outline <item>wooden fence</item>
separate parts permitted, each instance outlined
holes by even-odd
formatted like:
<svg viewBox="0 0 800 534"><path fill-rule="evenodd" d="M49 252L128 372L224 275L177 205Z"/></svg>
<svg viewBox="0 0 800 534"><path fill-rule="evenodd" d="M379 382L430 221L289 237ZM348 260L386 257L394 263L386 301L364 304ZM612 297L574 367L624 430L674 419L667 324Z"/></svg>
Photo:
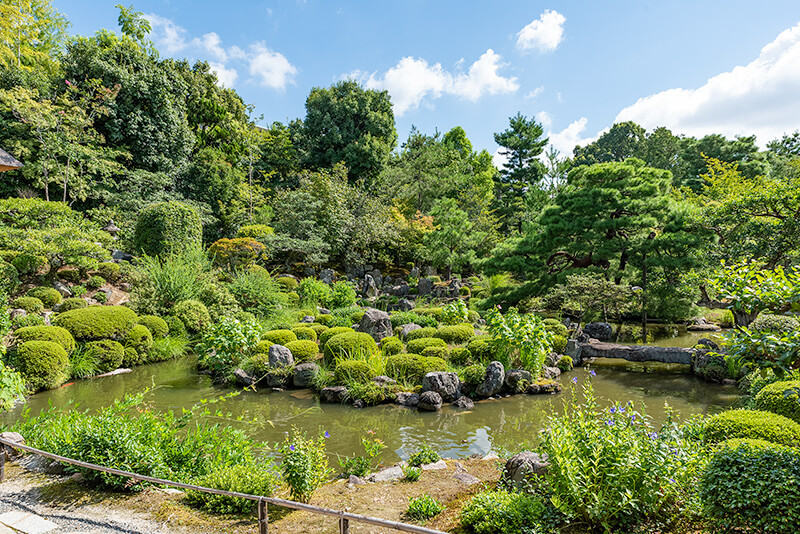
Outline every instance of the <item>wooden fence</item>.
<svg viewBox="0 0 800 534"><path fill-rule="evenodd" d="M349 526L351 521L384 527L398 531L422 534L448 534L441 531L430 529L415 525L326 508L278 498L246 494L215 489L142 475L113 468L106 467L68 458L44 451L2 438L0 438L0 445L42 456L59 462L129 478L135 481L145 481L161 485L232 497L236 497L256 501L258 505L258 522L260 534L266 534L268 530L267 504L338 518L339 530L340 534L350 534ZM4 447L0 451L0 484L4 480L6 455Z"/></svg>

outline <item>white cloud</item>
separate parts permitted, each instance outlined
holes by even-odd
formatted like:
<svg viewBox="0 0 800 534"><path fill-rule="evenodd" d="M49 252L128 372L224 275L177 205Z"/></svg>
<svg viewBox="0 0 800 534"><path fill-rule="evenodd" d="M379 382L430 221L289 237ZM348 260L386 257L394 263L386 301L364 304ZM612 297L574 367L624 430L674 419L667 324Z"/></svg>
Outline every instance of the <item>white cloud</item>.
<svg viewBox="0 0 800 534"><path fill-rule="evenodd" d="M544 86L540 86L533 89L535 90L530 91L526 94L524 96L525 99L534 99L541 95L544 91L545 90Z"/></svg>
<svg viewBox="0 0 800 534"><path fill-rule="evenodd" d="M519 85L515 77L505 77L499 74L499 70L503 67L502 58L490 48L470 66L467 72L453 73L446 71L439 62L432 65L422 58L406 57L402 59L382 76L355 71L347 76L361 81L367 88L387 90L391 95L396 116L402 116L406 111L417 109L425 99L436 99L445 94L457 96L473 102L487 94L491 95L512 93L519 89ZM464 62L460 59L458 65Z"/></svg>
<svg viewBox="0 0 800 534"><path fill-rule="evenodd" d="M758 57L750 63L712 77L703 85L694 89L673 88L642 98L632 105L623 109L616 117L615 122L632 120L649 129L660 126L666 126L675 132L695 136L718 133L728 136L756 134L761 145L770 140L797 129L800 117L800 23L780 33L775 40L763 47Z"/></svg>
<svg viewBox="0 0 800 534"><path fill-rule="evenodd" d="M185 38L187 31L182 27L176 24L171 20L151 13L143 16L151 23L151 37L157 46L165 51L169 54L173 54L183 50L187 46Z"/></svg>
<svg viewBox="0 0 800 534"><path fill-rule="evenodd" d="M238 71L234 68L226 68L224 64L213 62L209 62L210 70L215 73L220 84L228 88L232 88L238 76Z"/></svg>
<svg viewBox="0 0 800 534"><path fill-rule="evenodd" d="M249 61L249 72L260 84L266 86L281 90L285 89L286 85L294 82L294 76L299 70L293 65L281 54L268 49L264 43L256 43L250 46Z"/></svg>
<svg viewBox="0 0 800 534"><path fill-rule="evenodd" d="M585 117L579 119L574 121L561 131L557 132L550 132L548 135L550 144L560 152L562 156L571 157L574 149L576 145L585 145L593 141L597 137L583 136L589 120Z"/></svg>
<svg viewBox="0 0 800 534"><path fill-rule="evenodd" d="M228 55L224 48L221 45L222 41L218 34L214 32L206 33L200 38L193 39L192 44L195 46L203 49L216 59L223 62L227 60Z"/></svg>
<svg viewBox="0 0 800 534"><path fill-rule="evenodd" d="M496 150L492 155L492 161L494 166L498 169L502 170L505 166L508 161L508 156L501 154L504 149L501 147Z"/></svg>
<svg viewBox="0 0 800 534"><path fill-rule="evenodd" d="M544 129L549 130L552 128L552 119L549 113L545 111L540 111L535 115L535 119L542 125Z"/></svg>
<svg viewBox="0 0 800 534"><path fill-rule="evenodd" d="M524 27L517 34L517 47L522 50L530 50L535 49L541 52L553 52L563 40L565 17L561 14L554 10L545 10L538 19L533 21Z"/></svg>

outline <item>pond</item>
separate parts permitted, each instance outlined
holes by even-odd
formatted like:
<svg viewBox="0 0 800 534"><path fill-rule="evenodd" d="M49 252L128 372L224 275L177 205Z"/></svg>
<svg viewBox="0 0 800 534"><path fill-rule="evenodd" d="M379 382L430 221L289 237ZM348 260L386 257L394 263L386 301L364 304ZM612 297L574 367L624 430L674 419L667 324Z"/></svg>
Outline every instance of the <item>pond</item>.
<svg viewBox="0 0 800 534"><path fill-rule="evenodd" d="M445 406L440 413L425 413L389 404L361 409L338 405L323 404L308 390L245 392L217 406L231 414L213 420L241 428L258 440L277 442L294 425L314 435L324 429L329 431L328 451L333 454L349 455L361 450L360 439L369 430L388 445L381 459L388 464L405 459L423 443L431 445L444 457L465 457L476 454L483 455L492 450L518 450L523 443L531 443L550 415L560 413L573 385L571 379L577 376L579 385L590 378L586 368L580 368L561 377L564 393L538 396L518 395L496 400L476 402L474 409L464 413ZM35 394L26 405L2 415L2 423L11 423L27 408L35 415L50 405L65 407L70 403L84 409L93 410L109 404L116 398L148 388L154 388L146 399L158 410L188 408L203 399L210 399L229 393L229 389L214 386L208 377L196 373L193 358L179 360L142 366L127 374L74 382L59 389ZM735 404L740 397L736 387L710 384L666 366L645 366L646 372L635 372L630 365L598 361L593 367L597 371L592 383L602 403L633 401L638 406L643 406L656 423L665 420L664 404L668 403L681 418L719 412Z"/></svg>

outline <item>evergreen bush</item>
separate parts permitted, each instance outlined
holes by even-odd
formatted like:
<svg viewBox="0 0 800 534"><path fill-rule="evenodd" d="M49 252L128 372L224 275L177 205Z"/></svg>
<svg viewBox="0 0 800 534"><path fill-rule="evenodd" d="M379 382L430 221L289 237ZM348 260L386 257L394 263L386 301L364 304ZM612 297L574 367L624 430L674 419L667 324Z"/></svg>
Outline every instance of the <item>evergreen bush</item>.
<svg viewBox="0 0 800 534"><path fill-rule="evenodd" d="M800 424L784 416L766 411L754 410L730 410L712 416L705 421L703 432L703 438L706 443L714 444L733 438L749 438L758 439L788 446L800 446Z"/></svg>
<svg viewBox="0 0 800 534"><path fill-rule="evenodd" d="M302 326L300 327L296 327L291 330L296 335L297 339L302 340L306 340L317 341L317 336L316 332L311 328L306 326Z"/></svg>
<svg viewBox="0 0 800 534"><path fill-rule="evenodd" d="M296 362L303 362L315 360L320 352L319 347L315 341L302 339L288 342L285 346L290 350Z"/></svg>
<svg viewBox="0 0 800 534"><path fill-rule="evenodd" d="M471 338L475 337L474 329L472 325L467 323L460 323L462 324L443 326L438 328L436 332L432 337L443 339L447 344L462 344L468 342Z"/></svg>
<svg viewBox="0 0 800 534"><path fill-rule="evenodd" d="M66 298L62 303L59 309L60 314L61 313L75 309L80 309L88 307L87 302L82 298Z"/></svg>
<svg viewBox="0 0 800 534"><path fill-rule="evenodd" d="M198 212L192 207L178 201L171 201L153 204L147 207L138 214L132 243L137 251L150 256L158 256L191 247L200 247L202 243L202 224Z"/></svg>
<svg viewBox="0 0 800 534"><path fill-rule="evenodd" d="M138 324L144 325L150 332L154 339L163 338L169 334L169 327L166 321L160 317L152 315L139 316Z"/></svg>
<svg viewBox="0 0 800 534"><path fill-rule="evenodd" d="M796 422L800 423L800 380L790 380L788 381L778 381L764 387L755 397L754 404L757 409L767 411L784 416Z"/></svg>
<svg viewBox="0 0 800 534"><path fill-rule="evenodd" d="M299 340L298 338L292 330L284 329L278 329L265 332L262 335L262 340L270 341L275 344L286 346L290 342Z"/></svg>
<svg viewBox="0 0 800 534"><path fill-rule="evenodd" d="M193 333L198 333L211 323L211 318L207 308L203 303L197 300L190 299L179 302L175 305L172 311L173 315L182 321L188 332Z"/></svg>
<svg viewBox="0 0 800 534"><path fill-rule="evenodd" d="M38 326L31 326L19 328L13 332L18 344L30 341L50 341L58 344L65 350L68 355L73 353L76 348L76 343L72 335L66 329L56 326L51 326L42 325Z"/></svg>
<svg viewBox="0 0 800 534"><path fill-rule="evenodd" d="M419 338L411 340L407 342L407 351L416 354L421 354L425 348L432 347L446 347L447 343L441 338L428 337L426 338Z"/></svg>
<svg viewBox="0 0 800 534"><path fill-rule="evenodd" d="M88 353L94 357L98 367L98 371L102 373L112 371L118 368L122 365L125 354L125 349L121 343L108 339L94 341L86 343L85 348Z"/></svg>
<svg viewBox="0 0 800 534"><path fill-rule="evenodd" d="M25 296L16 298L12 303L12 307L25 310L28 314L38 314L44 311L44 305L42 301L35 297Z"/></svg>
<svg viewBox="0 0 800 534"><path fill-rule="evenodd" d="M368 355L374 355L379 351L376 343L372 337L368 334L360 332L346 332L335 335L328 340L324 347L324 359L326 363L331 363L339 360L359 358Z"/></svg>
<svg viewBox="0 0 800 534"><path fill-rule="evenodd" d="M68 330L77 341L84 341L106 339L122 340L136 324L137 316L131 309L123 306L92 306L85 308L72 310L58 314L53 321L56 326L60 326Z"/></svg>
<svg viewBox="0 0 800 534"><path fill-rule="evenodd" d="M62 346L52 341L28 341L18 345L14 358L14 364L31 390L52 389L59 387L67 380L67 371L69 364L68 355Z"/></svg>
<svg viewBox="0 0 800 534"><path fill-rule="evenodd" d="M25 296L37 298L42 302L45 308L51 308L56 305L62 303L63 297L56 289L48 287L36 287L29 290Z"/></svg>

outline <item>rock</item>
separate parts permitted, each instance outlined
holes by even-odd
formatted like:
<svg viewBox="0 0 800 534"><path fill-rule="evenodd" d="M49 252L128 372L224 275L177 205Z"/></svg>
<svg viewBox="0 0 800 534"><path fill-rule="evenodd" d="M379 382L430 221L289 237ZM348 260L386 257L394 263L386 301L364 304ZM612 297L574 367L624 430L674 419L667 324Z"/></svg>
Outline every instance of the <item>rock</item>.
<svg viewBox="0 0 800 534"><path fill-rule="evenodd" d="M132 284L125 282L120 284L119 285L120 290L126 292L130 292L132 288Z"/></svg>
<svg viewBox="0 0 800 534"><path fill-rule="evenodd" d="M317 307L317 310L318 314L323 315L323 314L327 315L331 314L331 310L328 309L323 307Z"/></svg>
<svg viewBox="0 0 800 534"><path fill-rule="evenodd" d="M554 379L560 376L562 372L558 367L543 366L542 374L541 377L545 379Z"/></svg>
<svg viewBox="0 0 800 534"><path fill-rule="evenodd" d="M564 353L572 358L574 366L580 365L581 361L582 355L581 345L574 339L568 339L566 349L565 347Z"/></svg>
<svg viewBox="0 0 800 534"><path fill-rule="evenodd" d="M282 390L289 386L292 382L292 374L286 375L282 373L276 373L267 373L265 377L262 379L261 383L265 383L267 387L274 388L272 389Z"/></svg>
<svg viewBox="0 0 800 534"><path fill-rule="evenodd" d="M461 397L460 382L456 373L452 372L429 372L424 377L422 383L422 389L423 393L430 391L438 393L443 402L452 402Z"/></svg>
<svg viewBox="0 0 800 534"><path fill-rule="evenodd" d="M0 438L13 443L21 445L25 445L25 441L22 435L16 432L0 432ZM8 445L2 445L2 453L5 457L6 461L12 461L23 454L22 452Z"/></svg>
<svg viewBox="0 0 800 534"><path fill-rule="evenodd" d="M506 373L505 380L505 387L513 392L520 391L524 382L530 383L532 380L532 376L529 371L522 369L511 369Z"/></svg>
<svg viewBox="0 0 800 534"><path fill-rule="evenodd" d="M534 476L540 476L546 474L549 468L547 456L529 451L522 451L508 460L505 465L502 478L506 483L515 487L524 489Z"/></svg>
<svg viewBox="0 0 800 534"><path fill-rule="evenodd" d="M44 324L48 326L52 326L51 321L51 317L56 313L52 311L45 311L41 313L44 320Z"/></svg>
<svg viewBox="0 0 800 534"><path fill-rule="evenodd" d="M499 361L492 361L487 367L483 380L476 389L476 394L480 397L489 397L500 391L504 383L505 377L504 367Z"/></svg>
<svg viewBox="0 0 800 534"><path fill-rule="evenodd" d="M401 298L398 303L398 309L405 312L413 310L416 306L414 302L405 298ZM405 287L408 288L407 284Z"/></svg>
<svg viewBox="0 0 800 534"><path fill-rule="evenodd" d="M375 269L370 272L370 273L377 287L382 287L383 285L383 278L382 274L379 269Z"/></svg>
<svg viewBox="0 0 800 534"><path fill-rule="evenodd" d="M558 354L554 352L550 352L546 357L545 361L545 365L550 367L554 367L557 366L561 356Z"/></svg>
<svg viewBox="0 0 800 534"><path fill-rule="evenodd" d="M721 330L721 327L715 324L696 324L692 325L689 325L685 328L689 331L712 332Z"/></svg>
<svg viewBox="0 0 800 534"><path fill-rule="evenodd" d="M307 277L311 277L315 276L315 269L311 267L305 267L304 270L304 276Z"/></svg>
<svg viewBox="0 0 800 534"><path fill-rule="evenodd" d="M28 314L26 310L17 308L19 309L12 309L9 311L9 315L10 319L14 319L14 318L27 316Z"/></svg>
<svg viewBox="0 0 800 534"><path fill-rule="evenodd" d="M297 365L294 370L293 377L293 383L294 387L302 388L306 388L310 387L314 378L319 370L319 368L316 363L306 362Z"/></svg>
<svg viewBox="0 0 800 534"><path fill-rule="evenodd" d="M362 295L367 298L376 298L378 294L378 289L372 276L368 274L364 276L364 280L361 291Z"/></svg>
<svg viewBox="0 0 800 534"><path fill-rule="evenodd" d="M413 323L408 323L410 324L403 325L401 328L400 333L400 337L401 339L405 339L408 334L412 331L420 329L421 327L420 325Z"/></svg>
<svg viewBox="0 0 800 534"><path fill-rule="evenodd" d="M380 375L380 376L373 377L372 381L381 388L386 387L390 385L396 385L397 381L387 376Z"/></svg>
<svg viewBox="0 0 800 534"><path fill-rule="evenodd" d="M268 357L269 359L269 367L281 367L294 365L294 358L289 348L276 344L269 347Z"/></svg>
<svg viewBox="0 0 800 534"><path fill-rule="evenodd" d="M66 472L65 468L67 464L63 464L38 455L31 454L23 457L19 460L19 466L28 471L53 475L64 475Z"/></svg>
<svg viewBox="0 0 800 534"><path fill-rule="evenodd" d="M398 392L395 400L395 404L408 407L417 407L419 403L420 399L420 395L416 393L406 392Z"/></svg>
<svg viewBox="0 0 800 534"><path fill-rule="evenodd" d="M722 380L722 385L733 386L737 386L738 382L736 380L728 378Z"/></svg>
<svg viewBox="0 0 800 534"><path fill-rule="evenodd" d="M61 294L63 298L69 298L73 296L72 292L66 285L59 281L55 281L52 286Z"/></svg>
<svg viewBox="0 0 800 534"><path fill-rule="evenodd" d="M484 461L489 461L499 459L499 455L496 453L491 451L485 455L480 459Z"/></svg>
<svg viewBox="0 0 800 534"><path fill-rule="evenodd" d="M418 267L414 266L411 270L409 276L411 278L413 278L418 279L420 275L420 271Z"/></svg>
<svg viewBox="0 0 800 534"><path fill-rule="evenodd" d="M380 310L372 308L367 308L364 313L357 329L358 331L370 334L376 342L380 342L383 338L393 336L393 331L391 321L389 314Z"/></svg>
<svg viewBox="0 0 800 534"><path fill-rule="evenodd" d="M353 408L363 408L366 406L365 402L361 399L357 399L352 403Z"/></svg>
<svg viewBox="0 0 800 534"><path fill-rule="evenodd" d="M446 469L447 467L445 460L441 459L436 462L428 464L421 465L421 468L423 471L440 470Z"/></svg>
<svg viewBox="0 0 800 534"><path fill-rule="evenodd" d="M158 491L165 494L172 495L183 495L186 493L176 488L156 488L156 491Z"/></svg>
<svg viewBox="0 0 800 534"><path fill-rule="evenodd" d="M421 278L419 281L417 286L418 294L423 296L431 294L433 288L433 284L431 280L427 278Z"/></svg>
<svg viewBox="0 0 800 534"><path fill-rule="evenodd" d="M233 373L236 385L243 387L249 387L256 383L256 378L249 374L241 368L237 368Z"/></svg>
<svg viewBox="0 0 800 534"><path fill-rule="evenodd" d="M132 261L133 257L132 255L126 252L119 250L112 250L112 259L118 261L128 261L128 262Z"/></svg>
<svg viewBox="0 0 800 534"><path fill-rule="evenodd" d="M692 372L696 375L709 382L720 383L728 377L727 367L723 355L718 354L712 350L701 349L695 351L692 366Z"/></svg>
<svg viewBox="0 0 800 534"><path fill-rule="evenodd" d="M454 474L453 478L458 481L464 485L469 486L481 483L480 479L468 473L464 472L458 472Z"/></svg>
<svg viewBox="0 0 800 534"><path fill-rule="evenodd" d="M525 392L525 393L533 395L536 394L548 394L557 393L561 391L562 389L561 385L554 381L550 381L548 382L539 382L529 385Z"/></svg>
<svg viewBox="0 0 800 534"><path fill-rule="evenodd" d="M697 345L702 345L709 348L711 350L715 351L719 351L720 349L719 345L713 341L707 338L701 338L697 341Z"/></svg>
<svg viewBox="0 0 800 534"><path fill-rule="evenodd" d="M600 357L623 359L636 362L653 361L665 363L676 363L690 365L695 351L691 348L632 345L623 345L593 341L579 343L579 353L581 359Z"/></svg>
<svg viewBox="0 0 800 534"><path fill-rule="evenodd" d="M320 393L320 398L322 402L335 404L337 403L342 404L347 396L348 392L345 386L330 386L322 389Z"/></svg>
<svg viewBox="0 0 800 534"><path fill-rule="evenodd" d="M465 396L461 396L452 403L452 405L454 408L466 410L472 410L474 407L474 403L469 397Z"/></svg>
<svg viewBox="0 0 800 534"><path fill-rule="evenodd" d="M329 285L333 283L335 276L335 271L329 268L325 268L320 272L319 279L323 282Z"/></svg>
<svg viewBox="0 0 800 534"><path fill-rule="evenodd" d="M603 322L593 322L584 326L583 331L586 334L591 338L601 341L608 341L612 339L613 335L613 328L609 323Z"/></svg>
<svg viewBox="0 0 800 534"><path fill-rule="evenodd" d="M439 411L442 406L442 399L440 395L433 391L426 391L419 395L418 409L422 411Z"/></svg>
<svg viewBox="0 0 800 534"><path fill-rule="evenodd" d="M347 483L351 485L362 485L367 483L362 479L355 475L350 475Z"/></svg>
<svg viewBox="0 0 800 534"><path fill-rule="evenodd" d="M309 324L314 322L315 318L314 317L309 315L305 315L301 320L300 322Z"/></svg>
<svg viewBox="0 0 800 534"><path fill-rule="evenodd" d="M373 482L383 482L395 480L402 478L404 475L402 468L398 466L394 466L380 471L370 476L369 480Z"/></svg>

